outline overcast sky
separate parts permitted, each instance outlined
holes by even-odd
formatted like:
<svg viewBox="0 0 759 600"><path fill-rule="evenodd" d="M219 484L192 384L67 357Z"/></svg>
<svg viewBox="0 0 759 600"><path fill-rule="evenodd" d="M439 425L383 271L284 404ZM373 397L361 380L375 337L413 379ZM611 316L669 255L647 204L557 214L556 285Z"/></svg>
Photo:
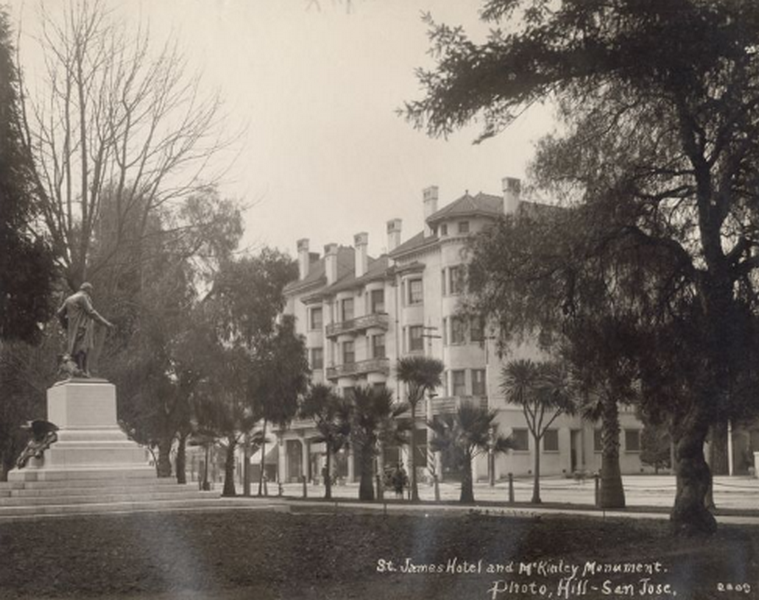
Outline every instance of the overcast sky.
<svg viewBox="0 0 759 600"><path fill-rule="evenodd" d="M481 3L475 0L352 0L352 11L337 0L319 0L321 11L309 0L111 0L127 19L149 21L156 40L173 33L186 52L191 66L204 72L204 85L220 89L228 115L226 126L231 132L247 130L223 191L254 205L246 213L246 245L272 245L295 255L295 240L309 237L312 251L322 252L326 243L352 244L354 233L368 231L370 254L379 255L386 247L385 223L391 218L402 218L404 240L422 229L422 189L432 184L440 187L440 207L468 191L500 194L502 176L522 177L538 137L550 129L547 110L538 109L526 115L499 137L477 146L471 144L479 129L473 127L446 140L430 139L395 113L405 100L418 98L421 92L413 70L429 65L427 27L420 16L426 10L438 21L460 25L480 35L487 29L476 19ZM36 4L27 0L23 11L13 8L24 32L33 30Z"/></svg>

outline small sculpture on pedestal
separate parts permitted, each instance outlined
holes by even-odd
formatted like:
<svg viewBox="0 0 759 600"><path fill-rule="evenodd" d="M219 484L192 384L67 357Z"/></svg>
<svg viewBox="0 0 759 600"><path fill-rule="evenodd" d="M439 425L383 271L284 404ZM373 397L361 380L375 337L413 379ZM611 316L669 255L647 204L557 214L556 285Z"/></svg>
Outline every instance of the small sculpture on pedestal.
<svg viewBox="0 0 759 600"><path fill-rule="evenodd" d="M33 458L39 459L43 457L43 453L47 449L58 439L56 431L59 429L56 425L45 420L34 420L27 423L22 429L28 430L32 436L16 462L16 467L20 469L24 468L29 460Z"/></svg>
<svg viewBox="0 0 759 600"><path fill-rule="evenodd" d="M109 328L114 328L113 324L104 318L94 309L91 298L93 286L85 281L80 287L79 291L66 298L57 313L60 323L67 331L66 352L61 360L60 371L68 377L90 377L88 362L89 353L94 346L94 326L96 321Z"/></svg>

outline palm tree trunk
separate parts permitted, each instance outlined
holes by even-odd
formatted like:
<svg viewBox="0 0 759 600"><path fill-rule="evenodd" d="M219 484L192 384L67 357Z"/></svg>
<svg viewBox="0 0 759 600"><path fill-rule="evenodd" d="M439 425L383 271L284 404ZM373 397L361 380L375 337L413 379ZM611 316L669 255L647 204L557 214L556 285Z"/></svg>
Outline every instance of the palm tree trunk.
<svg viewBox="0 0 759 600"><path fill-rule="evenodd" d="M267 423L265 419L263 422L263 431L261 447L261 455L260 470L258 490L258 495L259 497L263 496L263 489L265 473L265 452L266 444L265 440L266 436L266 429Z"/></svg>
<svg viewBox="0 0 759 600"><path fill-rule="evenodd" d="M704 407L704 399L699 399L677 423L674 434L675 448L675 469L677 477L677 491L674 505L670 518L671 524L675 533L685 535L712 533L716 530L716 520L706 507L705 502L711 483L711 473L705 460L703 448L709 426L709 416Z"/></svg>
<svg viewBox="0 0 759 600"><path fill-rule="evenodd" d="M620 430L618 406L615 398L608 394L603 396L602 413L601 417L602 423L602 452L601 483L599 497L599 508L625 508L626 502L619 460Z"/></svg>
<svg viewBox="0 0 759 600"><path fill-rule="evenodd" d="M460 502L469 504L474 503L473 485L472 466L472 457L470 452L465 452L462 468L462 474L461 487Z"/></svg>
<svg viewBox="0 0 759 600"><path fill-rule="evenodd" d="M534 436L534 476L533 491L531 503L536 504L541 504L542 502L540 495L540 436Z"/></svg>
<svg viewBox="0 0 759 600"><path fill-rule="evenodd" d="M177 484L187 484L186 473L186 443L188 435L186 434L179 434L176 459L176 468Z"/></svg>
<svg viewBox="0 0 759 600"><path fill-rule="evenodd" d="M234 436L228 436L227 441L224 482L222 496L236 496L236 492L234 480L235 470L235 456L236 440Z"/></svg>
<svg viewBox="0 0 759 600"><path fill-rule="evenodd" d="M326 454L325 475L324 479L325 489L325 499L331 499L332 495L331 456L332 453L328 443L325 443L326 449Z"/></svg>
<svg viewBox="0 0 759 600"><path fill-rule="evenodd" d="M416 427L416 403L411 403L410 406L412 429L411 430L411 438L409 464L410 473L411 497L411 501L419 501L416 467L416 437L417 432Z"/></svg>
<svg viewBox="0 0 759 600"><path fill-rule="evenodd" d="M373 458L371 448L369 444L364 444L359 448L360 456L360 476L359 499L363 501L374 501L373 471Z"/></svg>

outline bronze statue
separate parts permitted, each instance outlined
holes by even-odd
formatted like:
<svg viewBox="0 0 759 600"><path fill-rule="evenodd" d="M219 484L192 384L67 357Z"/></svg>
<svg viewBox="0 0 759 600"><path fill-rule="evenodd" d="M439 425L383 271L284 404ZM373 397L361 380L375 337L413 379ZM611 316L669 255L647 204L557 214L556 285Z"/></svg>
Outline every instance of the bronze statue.
<svg viewBox="0 0 759 600"><path fill-rule="evenodd" d="M57 439L57 434L56 432L59 428L54 424L44 420L35 420L29 422L21 428L30 432L31 438L17 460L16 467L20 469L26 466L27 462L32 458L42 458L44 451L52 445Z"/></svg>
<svg viewBox="0 0 759 600"><path fill-rule="evenodd" d="M60 323L67 331L66 353L63 358L63 365L70 366L66 371L69 376L75 376L90 377L88 365L88 356L90 351L94 346L94 325L96 321L109 328L114 328L113 324L104 318L94 309L90 295L93 288L92 284L84 282L80 287L79 291L66 298L57 313ZM75 368L71 368L72 360L75 364Z"/></svg>

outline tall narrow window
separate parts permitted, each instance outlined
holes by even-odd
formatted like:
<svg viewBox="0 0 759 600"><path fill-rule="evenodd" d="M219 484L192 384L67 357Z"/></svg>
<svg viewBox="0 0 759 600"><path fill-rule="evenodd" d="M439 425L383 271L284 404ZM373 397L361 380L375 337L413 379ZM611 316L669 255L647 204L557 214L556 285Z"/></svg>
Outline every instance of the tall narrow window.
<svg viewBox="0 0 759 600"><path fill-rule="evenodd" d="M424 347L423 326L413 326L409 327L409 351L413 352L416 351L423 351Z"/></svg>
<svg viewBox="0 0 759 600"><path fill-rule="evenodd" d="M323 348L319 347L320 348L311 348L311 368L314 370L322 369L324 365L324 359Z"/></svg>
<svg viewBox="0 0 759 600"><path fill-rule="evenodd" d="M353 298L342 299L341 306L341 321L348 321L354 318L354 302Z"/></svg>
<svg viewBox="0 0 759 600"><path fill-rule="evenodd" d="M449 268L448 272L449 276L449 283L448 290L450 295L459 294L462 292L462 270L460 266L454 266Z"/></svg>
<svg viewBox="0 0 759 600"><path fill-rule="evenodd" d="M471 371L472 377L472 395L477 396L486 396L486 390L485 369L475 369Z"/></svg>
<svg viewBox="0 0 759 600"><path fill-rule="evenodd" d="M457 396L466 396L466 374L465 370L451 370L452 382L452 395Z"/></svg>
<svg viewBox="0 0 759 600"><path fill-rule="evenodd" d="M343 354L343 364L353 364L355 361L355 349L353 341L345 341L342 346Z"/></svg>
<svg viewBox="0 0 759 600"><path fill-rule="evenodd" d="M484 320L480 317L472 317L470 320L470 341L480 343L484 341Z"/></svg>
<svg viewBox="0 0 759 600"><path fill-rule="evenodd" d="M413 279L408 281L408 304L410 305L421 304L423 301L423 286L422 279Z"/></svg>
<svg viewBox="0 0 759 600"><path fill-rule="evenodd" d="M383 313L385 312L384 294L384 290L380 289L378 290L372 290L370 297L370 308L372 314Z"/></svg>
<svg viewBox="0 0 759 600"><path fill-rule="evenodd" d="M452 345L465 343L465 322L461 318L455 317L451 317L450 321L451 325L451 331L450 342Z"/></svg>
<svg viewBox="0 0 759 600"><path fill-rule="evenodd" d="M385 349L385 334L378 334L373 336L372 337L372 357L376 359L386 358Z"/></svg>
<svg viewBox="0 0 759 600"><path fill-rule="evenodd" d="M318 330L322 329L323 325L323 312L322 307L315 307L310 309L310 319L309 328L312 330Z"/></svg>
<svg viewBox="0 0 759 600"><path fill-rule="evenodd" d="M625 452L640 452L640 430L634 429L625 430Z"/></svg>

